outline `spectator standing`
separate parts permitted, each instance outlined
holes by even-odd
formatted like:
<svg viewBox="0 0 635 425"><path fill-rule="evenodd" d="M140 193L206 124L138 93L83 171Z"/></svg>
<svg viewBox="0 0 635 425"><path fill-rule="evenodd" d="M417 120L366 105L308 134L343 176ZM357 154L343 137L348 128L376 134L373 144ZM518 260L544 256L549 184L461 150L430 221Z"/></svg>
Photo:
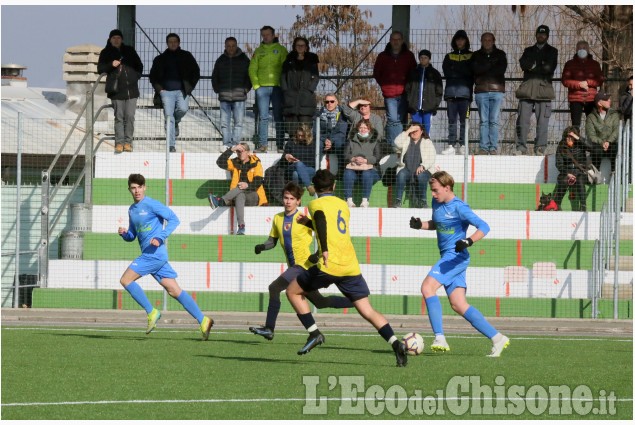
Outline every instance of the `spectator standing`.
<svg viewBox="0 0 635 425"><path fill-rule="evenodd" d="M360 207L365 208L369 206L369 200L373 185L380 179L379 168L379 161L381 158L381 149L378 140L378 134L369 120L364 119L359 121L355 127L356 131L350 139L345 151L345 159L347 164L343 174L344 194L349 208L355 207L353 200L353 188L356 181L361 179L362 185L362 200Z"/></svg>
<svg viewBox="0 0 635 425"><path fill-rule="evenodd" d="M407 100L408 108L411 115L411 121L414 123L420 123L424 125L427 134L430 135L431 121L431 116L436 114L443 96L443 84L441 74L431 64L431 51L423 49L419 53L419 65L410 72L406 86Z"/></svg>
<svg viewBox="0 0 635 425"><path fill-rule="evenodd" d="M454 34L451 43L452 51L445 56L442 67L446 80L444 97L447 106L448 120L448 147L442 151L442 155L464 154L465 132L465 122L472 98L473 75L470 62L472 55L470 44L466 31L460 30ZM457 136L457 120L460 125L460 132Z"/></svg>
<svg viewBox="0 0 635 425"><path fill-rule="evenodd" d="M276 145L279 153L283 153L284 139L283 116L283 97L280 82L283 64L287 57L288 53L287 49L279 43L274 30L271 26L263 26L260 31L262 42L254 52L249 68L249 74L253 88L256 92L256 101L260 119L258 129L258 143L255 151L266 152L268 145L268 127L270 118L269 107L271 103L273 115L276 125Z"/></svg>
<svg viewBox="0 0 635 425"><path fill-rule="evenodd" d="M608 157L611 162L611 168L614 173L615 169L615 164L618 148L618 139L619 133L620 115L617 111L610 109L611 105L610 96L606 93L600 91L596 95L594 100L596 107L588 117L585 124L586 134L591 156L591 162L596 168L600 169L601 161L603 157Z"/></svg>
<svg viewBox="0 0 635 425"><path fill-rule="evenodd" d="M580 137L580 131L578 126L572 126L565 129L562 139L558 146L556 153L556 167L559 173L557 179L557 183L553 195L553 199L558 206L558 210L561 210L561 202L567 190L570 190L570 199L574 199L578 200L580 211L586 211L586 201L585 182L587 181L586 166L586 155L584 147L584 142Z"/></svg>
<svg viewBox="0 0 635 425"><path fill-rule="evenodd" d="M627 86L620 95L620 111L625 122L628 120L632 121L632 104L633 100L632 95L632 83L634 77L630 76L627 81Z"/></svg>
<svg viewBox="0 0 635 425"><path fill-rule="evenodd" d="M247 95L251 88L251 82L248 72L250 61L246 54L238 47L236 38L228 37L225 41L225 51L216 61L212 73L212 86L220 101L220 115L223 144L221 152L236 145L241 141L245 111L245 103ZM233 127L230 125L233 117Z"/></svg>
<svg viewBox="0 0 635 425"><path fill-rule="evenodd" d="M301 123L311 122L316 113L317 101L315 93L319 80L319 74L318 67L319 59L317 54L310 52L308 40L304 37L296 37L293 42L292 49L282 67L282 74L280 83L284 102L283 113L286 125L286 130L290 135L295 134L296 127Z"/></svg>
<svg viewBox="0 0 635 425"><path fill-rule="evenodd" d="M472 69L475 80L475 86L474 91L480 119L480 147L479 154L487 154L496 155L498 151L498 146L500 122L500 112L505 92L505 74L507 67L507 60L505 52L496 47L494 33L486 32L481 35L481 48L472 55Z"/></svg>
<svg viewBox="0 0 635 425"><path fill-rule="evenodd" d="M324 104L318 112L320 120L320 142L322 152L326 154L331 153L336 154L338 161L338 167L342 169L343 155L344 147L346 143L348 124L344 115L340 109L338 100L334 93L329 93L324 98Z"/></svg>
<svg viewBox="0 0 635 425"><path fill-rule="evenodd" d="M381 88L386 110L386 138L390 146L394 146L394 141L398 134L403 131L403 126L407 118L407 96L405 91L408 75L417 65L414 55L408 48L401 31L393 31L390 37L390 41L383 52L379 53L374 65L373 76Z"/></svg>
<svg viewBox="0 0 635 425"><path fill-rule="evenodd" d="M419 193L419 200L414 205L411 198L411 207L416 208L427 208L427 187L431 174L429 170L433 167L436 160L436 152L434 147L422 124L418 123L413 123L408 129L400 134L395 140L396 149L398 149L399 159L396 172L396 199L393 205L396 208L400 208L402 204L403 195L406 184L412 180L417 182Z"/></svg>
<svg viewBox="0 0 635 425"><path fill-rule="evenodd" d="M594 99L597 91L603 83L605 79L599 63L595 60L589 52L589 44L585 41L578 41L576 45L576 52L572 59L566 62L562 74L562 83L568 90L568 97L571 115L572 125L580 128L582 115L583 111L586 117L594 110Z"/></svg>
<svg viewBox="0 0 635 425"><path fill-rule="evenodd" d="M220 155L217 160L217 165L221 168L231 172L232 178L230 185L230 190L223 197L218 197L211 193L209 196L210 206L214 209L220 206L228 206L232 201L236 209L236 216L238 224L236 235L245 235L244 207L268 204L263 185L263 168L260 159L254 154L250 154L248 143L242 142L237 145L227 150ZM237 156L231 160L230 156L235 152Z"/></svg>
<svg viewBox="0 0 635 425"><path fill-rule="evenodd" d="M315 195L315 190L311 181L316 172L315 163L316 149L313 143L313 137L310 126L306 123L301 123L296 129L295 136L292 140L286 143L283 158L289 163L288 170L287 180L291 180L305 187L311 196Z"/></svg>
<svg viewBox="0 0 635 425"><path fill-rule="evenodd" d="M200 68L194 56L190 52L180 48L180 38L176 33L171 33L166 36L167 49L162 53L154 58L150 74L150 81L156 92L160 96L164 112L166 136L168 140L170 152L176 152L176 139L179 135L179 124L189 109L188 101L200 78Z"/></svg>
<svg viewBox="0 0 635 425"><path fill-rule="evenodd" d="M521 68L524 72L523 81L516 92L516 96L519 101L517 124L517 135L515 155L526 155L528 151L526 145L531 115L535 113L537 122L536 133L536 141L534 151L535 155L544 155L547 143L549 121L551 114L551 101L556 98L552 83L552 79L558 63L558 50L547 43L550 30L547 25L540 25L535 32L536 44L525 49L519 61Z"/></svg>
<svg viewBox="0 0 635 425"><path fill-rule="evenodd" d="M123 35L120 30L115 29L110 32L106 46L100 53L98 61L98 74L107 73L106 82L106 92L113 105L114 113L115 153L132 152L136 106L139 95L138 81L143 71L143 65L140 58L134 48L123 43Z"/></svg>

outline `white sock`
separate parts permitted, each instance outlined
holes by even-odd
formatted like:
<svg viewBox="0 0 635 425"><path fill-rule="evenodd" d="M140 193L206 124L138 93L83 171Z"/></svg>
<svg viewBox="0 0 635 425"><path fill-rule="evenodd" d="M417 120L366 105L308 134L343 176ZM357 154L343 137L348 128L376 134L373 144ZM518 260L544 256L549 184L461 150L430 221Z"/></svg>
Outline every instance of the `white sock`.
<svg viewBox="0 0 635 425"><path fill-rule="evenodd" d="M499 332L491 338L492 342L495 343L499 342L502 339L503 335Z"/></svg>
<svg viewBox="0 0 635 425"><path fill-rule="evenodd" d="M308 332L310 333L318 329L317 325L315 324L314 324L308 328L307 329Z"/></svg>
<svg viewBox="0 0 635 425"><path fill-rule="evenodd" d="M391 346L393 342L397 340L397 337L393 335L388 341L388 342Z"/></svg>

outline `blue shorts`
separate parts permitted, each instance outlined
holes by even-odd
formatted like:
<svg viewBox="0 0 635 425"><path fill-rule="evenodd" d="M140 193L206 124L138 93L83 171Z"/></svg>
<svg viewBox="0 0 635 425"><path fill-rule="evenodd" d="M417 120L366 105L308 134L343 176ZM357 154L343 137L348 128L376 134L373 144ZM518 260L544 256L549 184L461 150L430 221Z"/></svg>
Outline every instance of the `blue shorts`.
<svg viewBox="0 0 635 425"><path fill-rule="evenodd" d="M306 271L305 270L304 268L298 265L295 265L290 267L280 275L286 282L290 284L294 280L302 273Z"/></svg>
<svg viewBox="0 0 635 425"><path fill-rule="evenodd" d="M466 288L466 270L469 264L469 255L466 251L459 253L452 251L448 251L442 255L441 259L433 266L428 275L429 276L435 279L444 286L447 295L451 294L455 288L459 287Z"/></svg>
<svg viewBox="0 0 635 425"><path fill-rule="evenodd" d="M162 259L152 255L147 254L143 254L134 260L133 260L129 267L132 270L141 276L144 276L150 274L159 282L164 278L175 278L178 276L174 269L170 265L167 259Z"/></svg>
<svg viewBox="0 0 635 425"><path fill-rule="evenodd" d="M313 266L297 276L298 285L306 292L311 292L322 288L326 288L334 283L338 288L342 294L352 302L370 296L370 291L364 278L361 274L354 276L334 276L322 271L316 266Z"/></svg>

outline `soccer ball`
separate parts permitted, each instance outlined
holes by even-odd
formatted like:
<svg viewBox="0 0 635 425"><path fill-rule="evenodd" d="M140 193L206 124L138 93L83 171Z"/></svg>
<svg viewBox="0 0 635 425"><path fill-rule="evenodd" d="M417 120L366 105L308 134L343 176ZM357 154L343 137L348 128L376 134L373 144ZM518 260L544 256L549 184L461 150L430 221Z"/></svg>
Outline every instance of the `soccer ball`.
<svg viewBox="0 0 635 425"><path fill-rule="evenodd" d="M422 353L424 348L424 342L422 337L419 333L411 332L403 336L402 340L405 346L407 354L412 356L418 355Z"/></svg>

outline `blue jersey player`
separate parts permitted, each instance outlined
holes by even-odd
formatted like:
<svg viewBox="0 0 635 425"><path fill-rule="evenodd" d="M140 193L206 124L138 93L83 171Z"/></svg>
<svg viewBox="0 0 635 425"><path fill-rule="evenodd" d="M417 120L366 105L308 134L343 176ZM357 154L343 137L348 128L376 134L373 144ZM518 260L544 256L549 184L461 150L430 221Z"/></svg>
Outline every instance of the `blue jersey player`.
<svg viewBox="0 0 635 425"><path fill-rule="evenodd" d="M311 260L311 246L313 242L313 233L312 222L300 213L298 209L300 205L303 189L294 182L288 182L283 189L283 199L284 211L275 215L269 237L266 242L255 246L255 253L259 255L262 251L274 248L279 240L287 261L288 269L269 285L269 300L265 325L261 327L249 327L251 332L268 340L273 340L276 320L281 306L280 293L303 272L317 262L317 258ZM306 297L319 309L328 307L335 308L348 308L353 307L352 302L345 297L335 296L324 297L318 290L306 293ZM301 222L297 222L299 217Z"/></svg>
<svg viewBox="0 0 635 425"><path fill-rule="evenodd" d="M199 322L203 340L207 340L214 322L211 318L204 316L197 304L189 294L180 288L176 280L177 274L168 262L168 255L165 241L178 225L179 221L173 211L158 201L145 196L146 189L144 176L140 174L131 174L128 179L128 189L134 200L128 211L129 219L129 225L128 229L119 226L118 232L125 241L132 242L137 238L141 249L141 255L134 260L125 271L120 279L120 283L138 304L143 307L148 315L148 323L146 334L151 333L162 314L153 307L142 288L136 282L140 277L150 274L166 289L169 295L175 299ZM164 221L168 221L164 229L163 225Z"/></svg>
<svg viewBox="0 0 635 425"><path fill-rule="evenodd" d="M462 316L477 330L491 340L493 345L489 357L499 357L501 353L509 344L509 338L498 332L484 317L480 311L466 302L466 270L469 264L470 258L467 248L484 237L490 230L488 225L472 211L468 205L453 194L454 179L447 172L441 171L433 174L429 182L433 198L432 207L432 220L424 222L419 218L411 217L410 227L414 229L436 230L441 259L434 265L422 283L422 292L435 338L431 346L431 350L444 352L450 350L443 331L441 302L436 294L440 286L444 287L453 310ZM466 234L469 224L478 229L468 238Z"/></svg>

